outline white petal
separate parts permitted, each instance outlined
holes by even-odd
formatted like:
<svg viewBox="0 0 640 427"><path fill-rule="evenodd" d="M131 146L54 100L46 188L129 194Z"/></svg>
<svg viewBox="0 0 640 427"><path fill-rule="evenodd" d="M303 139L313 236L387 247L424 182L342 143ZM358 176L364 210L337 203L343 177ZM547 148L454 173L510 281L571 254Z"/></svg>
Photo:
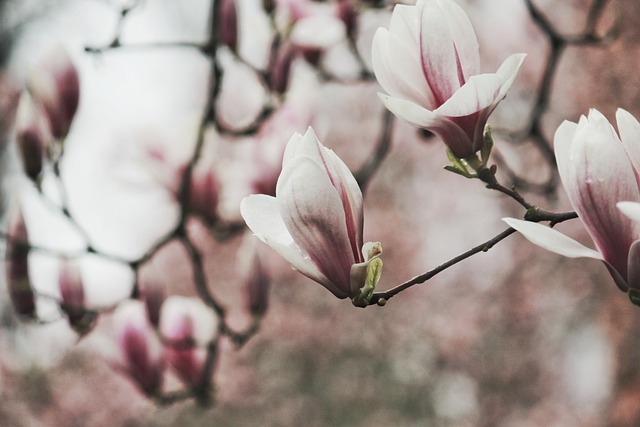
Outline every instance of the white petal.
<svg viewBox="0 0 640 427"><path fill-rule="evenodd" d="M502 64L497 71L496 74L502 78L503 82L498 99L498 100L502 100L504 98L511 87L526 56L523 52L518 54L514 54L508 57Z"/></svg>
<svg viewBox="0 0 640 427"><path fill-rule="evenodd" d="M482 74L473 76L442 105L433 112L445 116L461 117L470 115L491 106L496 100L500 92L503 81L497 74Z"/></svg>
<svg viewBox="0 0 640 427"><path fill-rule="evenodd" d="M571 258L578 258L583 257L603 260L602 255L598 252L585 246L580 243L557 231L541 224L510 218L502 218L510 227L515 229L523 235L527 240L536 245L553 252Z"/></svg>
<svg viewBox="0 0 640 427"><path fill-rule="evenodd" d="M618 109L616 113L617 122L620 135L623 145L633 165L636 172L640 171L640 122L628 112L622 109Z"/></svg>
<svg viewBox="0 0 640 427"><path fill-rule="evenodd" d="M282 172L278 181L276 195L282 219L295 242L316 264L318 268L334 285L332 292L340 298L349 297L349 271L355 260L347 229L345 213L341 198L323 167L306 157L302 157L293 160Z"/></svg>
<svg viewBox="0 0 640 427"><path fill-rule="evenodd" d="M276 199L270 196L262 195L252 195L243 199L241 203L241 213L247 225L258 238L267 244L292 265L297 270L308 277L326 286L329 281L319 270L315 264L296 246L282 219Z"/></svg>
<svg viewBox="0 0 640 427"><path fill-rule="evenodd" d="M623 201L618 203L617 204L618 209L625 215L631 219L635 221L640 222L640 203L634 202Z"/></svg>
<svg viewBox="0 0 640 427"><path fill-rule="evenodd" d="M571 146L578 127L578 124L568 121L564 121L558 128L554 136L554 148L559 174L565 189L567 189L569 185L574 185L568 179L568 169L570 166L571 159L570 155L571 151Z"/></svg>

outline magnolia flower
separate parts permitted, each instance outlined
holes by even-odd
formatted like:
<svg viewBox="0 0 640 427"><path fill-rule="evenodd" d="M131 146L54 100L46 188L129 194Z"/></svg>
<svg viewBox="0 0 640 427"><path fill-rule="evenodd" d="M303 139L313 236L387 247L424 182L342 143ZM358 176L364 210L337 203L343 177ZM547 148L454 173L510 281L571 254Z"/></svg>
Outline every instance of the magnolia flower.
<svg viewBox="0 0 640 427"><path fill-rule="evenodd" d="M162 306L160 317L160 332L166 344L165 353L168 361L183 381L190 386L196 386L203 380L202 375L203 369L206 362L206 351L204 347L212 340L217 337L219 321L214 312L199 299L179 296L174 295L166 299Z"/></svg>
<svg viewBox="0 0 640 427"><path fill-rule="evenodd" d="M160 342L147 318L144 305L139 301L128 301L118 306L114 316L116 330L122 361L123 368L127 373L147 395L152 395L158 392L162 387L164 366L163 350Z"/></svg>
<svg viewBox="0 0 640 427"><path fill-rule="evenodd" d="M6 243L5 262L5 266L8 292L14 308L19 315L31 317L36 315L36 301L29 274L29 265L28 261L29 251L28 235L26 225L20 207L16 204L11 213L8 226L8 238Z"/></svg>
<svg viewBox="0 0 640 427"><path fill-rule="evenodd" d="M80 87L78 73L66 50L59 45L47 52L38 67L33 69L29 75L28 82L28 87L34 97L42 106L46 113L51 132L55 138L64 138L68 133L79 104Z"/></svg>
<svg viewBox="0 0 640 427"><path fill-rule="evenodd" d="M294 134L289 141L284 154L282 170L277 183L275 197L264 195L252 195L243 199L241 203L241 213L247 224L256 236L271 247L303 274L324 286L338 298L357 297L365 283L369 262L378 257L381 249L379 244L368 243L363 246L363 217L362 194L355 179L347 167L335 154L320 143L313 130L309 128L305 135Z"/></svg>
<svg viewBox="0 0 640 427"><path fill-rule="evenodd" d="M640 123L626 111L619 109L616 114L619 134L601 113L595 110L589 112L588 118L583 116L577 124L566 121L558 128L554 140L556 157L561 180L572 205L595 244L597 250L590 249L557 231L539 224L508 218L504 220L533 243L553 252L572 258L583 257L603 260L619 289L626 292L632 289L640 289L640 225L620 210L634 216L634 203L624 203L617 207L619 201L640 202L640 190L637 179L640 168Z"/></svg>
<svg viewBox="0 0 640 427"><path fill-rule="evenodd" d="M396 5L392 15L389 29L379 28L374 36L372 55L373 68L378 81L388 95L380 94L381 100L390 111L413 124L427 129L438 134L457 158L467 158L482 148L484 130L488 117L508 92L524 58L525 54L515 54L506 59L495 74L479 74L480 70L478 43L469 18L457 4L450 0L418 0L415 6Z"/></svg>

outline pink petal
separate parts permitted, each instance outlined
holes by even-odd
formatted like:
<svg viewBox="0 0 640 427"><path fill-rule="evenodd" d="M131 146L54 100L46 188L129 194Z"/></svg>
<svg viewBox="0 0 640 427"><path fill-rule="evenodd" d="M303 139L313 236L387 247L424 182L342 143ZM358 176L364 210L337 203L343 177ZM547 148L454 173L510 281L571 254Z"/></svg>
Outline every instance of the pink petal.
<svg viewBox="0 0 640 427"><path fill-rule="evenodd" d="M355 261L345 221L345 213L341 198L323 168L309 158L304 157L294 160L284 169L278 181L277 198L282 219L294 240L300 247L315 262L319 269L338 289L329 289L339 298L350 296L349 277L350 268Z"/></svg>
<svg viewBox="0 0 640 427"><path fill-rule="evenodd" d="M628 250L637 235L637 228L635 223L621 213L616 207L617 201L640 201L640 197L634 171L624 149L610 127L601 123L598 118L590 114L589 124L578 129L570 148L568 165L563 182L573 206L605 259L626 279Z"/></svg>
<svg viewBox="0 0 640 427"><path fill-rule="evenodd" d="M436 134L443 140L456 156L462 158L470 156L475 152L473 149L473 142L464 130L453 121L448 118L425 109L413 103L399 98L395 98L379 93L378 95L386 107L388 109L397 116L415 125L428 129Z"/></svg>
<svg viewBox="0 0 640 427"><path fill-rule="evenodd" d="M258 238L267 244L301 273L328 288L335 293L331 288L335 288L331 282L322 274L314 262L307 255L302 253L300 249L294 242L281 217L277 201L274 197L263 195L252 195L243 199L241 203L241 213L247 225Z"/></svg>
<svg viewBox="0 0 640 427"><path fill-rule="evenodd" d="M426 79L435 96L438 105L443 104L455 91L461 87L472 74L476 74L479 69L478 43L468 18L458 6L446 0L422 3L420 30L420 49L422 61L422 69Z"/></svg>

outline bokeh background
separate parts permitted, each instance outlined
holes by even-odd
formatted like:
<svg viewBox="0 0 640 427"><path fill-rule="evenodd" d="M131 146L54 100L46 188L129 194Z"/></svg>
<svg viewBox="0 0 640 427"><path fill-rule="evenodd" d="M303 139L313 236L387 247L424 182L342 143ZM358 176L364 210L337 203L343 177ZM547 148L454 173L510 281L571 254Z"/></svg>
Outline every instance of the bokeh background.
<svg viewBox="0 0 640 427"><path fill-rule="evenodd" d="M216 404L203 409L190 400L163 407L147 399L114 364L115 344L106 313L93 332L79 341L63 319L41 325L22 323L14 314L3 286L0 297L0 425L7 426L326 426L640 426L640 312L614 284L603 265L593 261L565 259L537 248L515 234L490 250L392 298L386 306L357 309L295 272L266 247L257 247L272 281L270 306L259 331L240 351L224 342L215 374ZM39 243L66 249L77 244L61 219L47 212L21 178L12 139L11 117L24 76L50 42L59 41L68 48L81 76L81 104L68 144L63 173L74 213L102 249L127 256L138 256L176 220L176 205L159 182L158 171L141 160L145 148L158 147L180 160L193 146L207 80L208 65L198 52L177 48L120 49L98 54L84 53L84 46L102 46L111 40L122 2L105 0L17 1L0 1L0 120L3 142L2 185L5 208L16 193L22 194L31 235ZM382 241L385 265L380 287L388 288L436 266L505 229L500 217L524 215L516 202L441 168L447 162L442 142L420 135L410 126L397 120L393 127L392 149L367 187L365 198L365 239ZM640 118L640 18L635 0L612 0L606 5L596 28L600 35L615 27L617 36L604 45L569 45L563 50L552 81L549 104L541 118L543 136L549 141L558 125L596 108L612 120L619 106ZM491 72L512 52L529 54L510 94L492 117L499 154L518 175L542 183L553 172L528 138L511 138L511 133L527 128L550 50L549 40L532 20L523 0L460 0L478 32L484 71ZM381 130L382 109L375 82L347 83L318 81L309 67L301 66L295 107L310 112L317 135L355 170L369 158ZM208 1L146 0L132 13L123 30L122 43L204 39ZM201 221L188 225L204 255L212 292L230 307L230 322L241 329L249 321L242 308L241 264L250 236L240 234L218 243ZM224 178L219 214L237 220L237 204L246 191L241 176L246 169L254 141L249 138L211 138L211 155ZM229 59L228 83L222 95L220 115L240 123L255 110L260 94L246 69ZM89 299L96 304L111 304L127 295L132 278L101 260L88 260ZM533 2L559 33L569 36L583 33L591 0L538 0ZM154 260L154 267L175 294L194 295L189 261L180 246L168 245ZM241 52L259 62L266 38L256 0L241 0ZM363 11L359 40L361 53L368 62L374 29L388 23L389 11ZM571 209L560 185L552 195L523 194L544 208L561 212ZM340 45L325 58L328 67L349 78L353 69ZM34 261L33 278L42 289L51 284L51 261L42 256ZM576 219L557 227L579 240L592 244Z"/></svg>

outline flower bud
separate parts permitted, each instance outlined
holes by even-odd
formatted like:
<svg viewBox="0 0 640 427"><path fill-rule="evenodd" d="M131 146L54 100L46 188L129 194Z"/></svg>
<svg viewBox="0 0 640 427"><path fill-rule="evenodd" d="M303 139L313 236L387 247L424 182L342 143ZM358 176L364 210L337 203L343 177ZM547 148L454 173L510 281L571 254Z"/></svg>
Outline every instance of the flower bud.
<svg viewBox="0 0 640 427"><path fill-rule="evenodd" d="M153 270L151 266L147 265L140 270L138 282L139 298L144 302L149 320L154 327L158 327L159 323L161 307L166 298L166 287L162 278Z"/></svg>
<svg viewBox="0 0 640 427"><path fill-rule="evenodd" d="M7 282L9 295L15 310L20 316L34 317L36 310L35 296L30 281L28 269L28 258L29 250L27 230L20 208L16 206L10 218L7 244L6 245L6 266Z"/></svg>
<svg viewBox="0 0 640 427"><path fill-rule="evenodd" d="M119 306L115 314L118 342L122 358L122 362L124 369L146 395L153 395L159 392L162 385L164 366L162 347L160 342L147 318L144 305L138 301L127 301Z"/></svg>
<svg viewBox="0 0 640 427"><path fill-rule="evenodd" d="M219 185L216 177L211 167L196 167L192 176L189 197L189 207L191 211L203 217L207 222L211 224L215 223L218 215L217 210L219 195Z"/></svg>
<svg viewBox="0 0 640 427"><path fill-rule="evenodd" d="M349 38L354 38L356 34L357 30L357 15L355 7L352 0L338 0L337 17L345 24L346 33Z"/></svg>
<svg viewBox="0 0 640 427"><path fill-rule="evenodd" d="M160 333L167 346L165 350L168 361L185 384L195 387L203 381L202 375L206 357L206 350L202 347L206 345L212 340L217 337L219 321L214 312L199 299L179 296L170 296L162 306L160 321Z"/></svg>
<svg viewBox="0 0 640 427"><path fill-rule="evenodd" d="M269 80L268 78L269 87L272 91L278 94L283 94L287 89L289 81L291 67L295 58L296 58L297 51L292 43L286 41L278 47L277 52L272 56L269 67Z"/></svg>
<svg viewBox="0 0 640 427"><path fill-rule="evenodd" d="M249 274L245 281L244 293L245 295L245 303L248 311L255 316L261 316L265 314L268 308L268 299L270 286L271 282L260 261L259 257L256 254L253 258Z"/></svg>
<svg viewBox="0 0 640 427"><path fill-rule="evenodd" d="M33 181L37 181L41 173L43 166L43 161L47 146L51 139L51 135L48 129L44 112L40 106L34 103L32 97L28 92L24 92L21 96L16 117L16 138L17 146L22 162L25 174Z"/></svg>
<svg viewBox="0 0 640 427"><path fill-rule="evenodd" d="M64 138L68 133L78 107L80 90L78 73L65 49L59 46L47 53L37 68L30 73L28 80L28 87L37 102L41 104L46 114L52 135L58 139Z"/></svg>
<svg viewBox="0 0 640 427"><path fill-rule="evenodd" d="M218 36L220 42L228 47L235 52L237 51L238 33L238 23L237 10L235 0L215 0L217 1L221 1L220 8L219 21L217 22Z"/></svg>
<svg viewBox="0 0 640 427"><path fill-rule="evenodd" d="M82 335L90 331L94 324L96 318L95 313L85 308L84 286L82 281L80 269L77 260L73 260L65 258L61 260L59 275L59 286L61 298L61 302L60 306L63 312L67 315L69 323L76 331Z"/></svg>

